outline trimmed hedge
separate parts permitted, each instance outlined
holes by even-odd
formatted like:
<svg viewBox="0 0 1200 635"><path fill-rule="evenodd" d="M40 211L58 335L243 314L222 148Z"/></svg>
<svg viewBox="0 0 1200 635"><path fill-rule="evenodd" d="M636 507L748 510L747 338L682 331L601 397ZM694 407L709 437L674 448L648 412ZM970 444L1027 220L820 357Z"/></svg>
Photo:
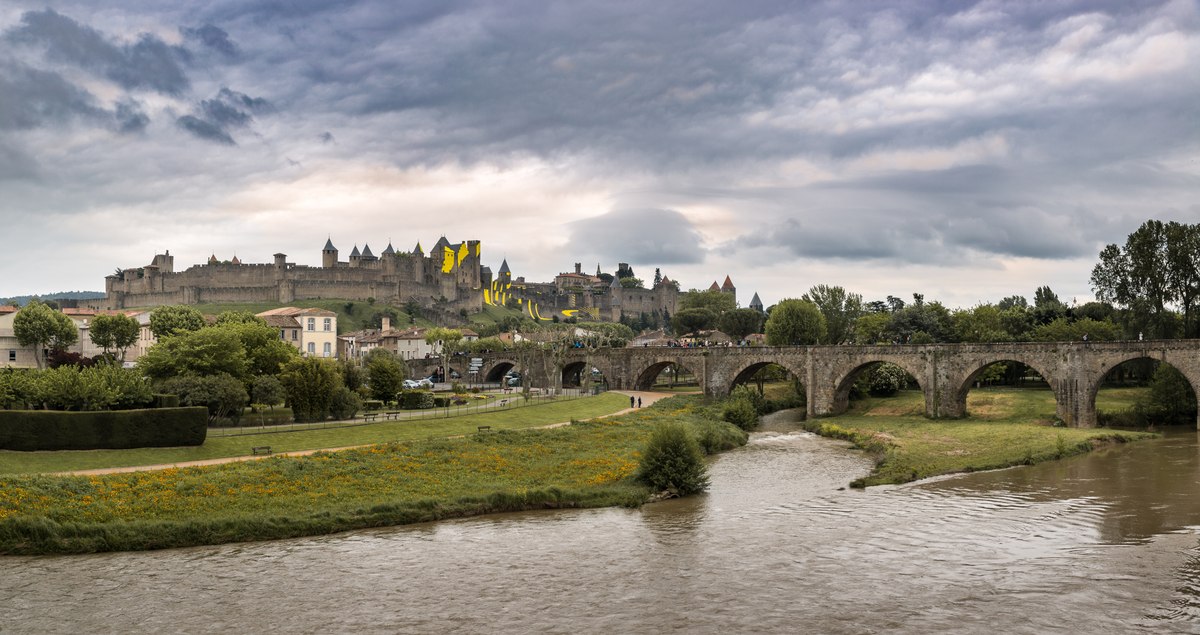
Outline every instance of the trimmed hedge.
<svg viewBox="0 0 1200 635"><path fill-rule="evenodd" d="M405 410L424 409L435 408L435 397L432 392L416 390L418 391L404 391L398 395L400 408Z"/></svg>
<svg viewBox="0 0 1200 635"><path fill-rule="evenodd" d="M185 407L137 410L72 412L64 411L0 411L0 449L23 451L58 450L122 449L147 447L197 446L203 444L207 433L208 412L206 407Z"/></svg>

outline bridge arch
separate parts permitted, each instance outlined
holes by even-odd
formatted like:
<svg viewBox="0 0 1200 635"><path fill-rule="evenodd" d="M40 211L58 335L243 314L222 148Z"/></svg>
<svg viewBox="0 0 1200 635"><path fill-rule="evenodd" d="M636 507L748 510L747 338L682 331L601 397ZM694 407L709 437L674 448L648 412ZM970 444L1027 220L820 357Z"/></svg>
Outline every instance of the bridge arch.
<svg viewBox="0 0 1200 635"><path fill-rule="evenodd" d="M732 375L727 385L721 386L722 394L729 394L736 386L749 383L757 373L771 365L777 366L783 369L795 380L807 388L807 380L805 368L779 359L763 359L753 361L739 360L740 367L734 365Z"/></svg>
<svg viewBox="0 0 1200 635"><path fill-rule="evenodd" d="M881 355L859 360L853 365L834 375L832 397L827 414L842 414L848 409L850 392L856 380L865 372L883 363L890 363L900 368L913 378L924 395L926 412L930 416L936 416L936 397L924 377L923 368L916 365L906 356L898 356L894 357Z"/></svg>
<svg viewBox="0 0 1200 635"><path fill-rule="evenodd" d="M644 366L636 374L636 378L633 384L633 390L650 390L659 376L666 370L671 367L685 370L699 381L701 391L705 389L705 379L702 374L696 372L695 368L678 358L660 358Z"/></svg>
<svg viewBox="0 0 1200 635"><path fill-rule="evenodd" d="M1080 419L1091 427L1096 425L1097 418L1096 401L1099 391L1109 374L1118 367L1127 362L1146 359L1169 365L1182 374L1190 386L1197 401L1198 412L1196 426L1200 430L1200 369L1196 365L1193 358L1189 359L1179 354L1173 354L1144 350L1120 355L1112 355L1101 358L1089 374L1092 379L1084 389Z"/></svg>
<svg viewBox="0 0 1200 635"><path fill-rule="evenodd" d="M501 358L492 361L492 364L485 371L481 373L481 381L488 383L499 383L508 372L517 368L518 364L515 360Z"/></svg>
<svg viewBox="0 0 1200 635"><path fill-rule="evenodd" d="M960 372L950 378L951 393L950 398L940 405L938 416L942 417L959 418L966 417L968 413L966 404L968 395L973 385L986 370L994 364L1004 362L1019 363L1031 368L1041 376L1054 392L1057 416L1063 420L1066 407L1066 401L1063 389L1065 382L1055 381L1054 369L1047 365L1045 360L1027 356L1002 353L990 357L972 358L970 362L960 367Z"/></svg>

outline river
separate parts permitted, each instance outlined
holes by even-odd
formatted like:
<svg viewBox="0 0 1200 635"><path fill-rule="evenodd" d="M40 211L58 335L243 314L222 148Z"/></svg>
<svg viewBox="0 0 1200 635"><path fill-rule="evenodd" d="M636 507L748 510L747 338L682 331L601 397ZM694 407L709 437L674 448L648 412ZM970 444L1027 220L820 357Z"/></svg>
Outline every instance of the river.
<svg viewBox="0 0 1200 635"><path fill-rule="evenodd" d="M1200 445L1193 430L1048 464L857 491L843 486L869 470L869 461L846 445L798 431L785 415L769 421L747 446L714 459L709 494L632 509L611 509L510 514L304 539L139 553L0 558L0 633L216 633L251 631L302 633L487 632L608 633L709 632L915 633L1200 632Z"/></svg>

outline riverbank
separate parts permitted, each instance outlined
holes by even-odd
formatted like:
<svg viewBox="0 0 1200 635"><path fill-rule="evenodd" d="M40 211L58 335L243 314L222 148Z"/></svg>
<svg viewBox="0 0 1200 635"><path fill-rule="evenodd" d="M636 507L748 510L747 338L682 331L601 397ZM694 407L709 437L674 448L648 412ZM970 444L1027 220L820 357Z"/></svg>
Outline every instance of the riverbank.
<svg viewBox="0 0 1200 635"><path fill-rule="evenodd" d="M986 470L1039 463L1084 453L1104 445L1156 437L1153 433L1107 429L1055 428L1046 412L1053 413L1053 396L1048 390L1010 389L998 388L972 391L968 397L969 418L954 420L932 420L924 417L920 391L906 391L896 398L857 401L848 413L834 418L809 420L803 423L805 429L823 436L848 440L874 457L876 465L871 474L849 483L853 487L903 483L939 475Z"/></svg>
<svg viewBox="0 0 1200 635"><path fill-rule="evenodd" d="M189 447L43 452L0 451L0 475L69 472L155 465L195 463L227 458L252 456L252 447L269 445L276 454L470 434L483 424L495 430L510 430L531 428L554 424L573 419L588 419L612 414L628 408L628 396L616 393L604 393L597 396L557 401L547 401L534 405L483 411L445 418L385 421L354 425L332 422L326 427L312 427L304 430L264 429L257 433L223 436L210 434L202 446Z"/></svg>
<svg viewBox="0 0 1200 635"><path fill-rule="evenodd" d="M305 536L506 511L571 507L638 506L652 494L632 479L642 447L656 423L669 419L690 425L709 453L745 444L746 434L719 420L701 397L676 397L625 415L549 429L483 432L460 437L395 442L349 450L209 466L88 476L16 476L0 478L0 554L40 554L152 549Z"/></svg>

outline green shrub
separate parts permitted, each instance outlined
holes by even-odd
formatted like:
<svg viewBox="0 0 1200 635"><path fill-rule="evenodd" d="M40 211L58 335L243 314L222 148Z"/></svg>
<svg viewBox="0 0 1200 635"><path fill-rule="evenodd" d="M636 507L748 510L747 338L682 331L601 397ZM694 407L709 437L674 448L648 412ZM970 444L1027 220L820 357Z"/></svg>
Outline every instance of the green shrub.
<svg viewBox="0 0 1200 635"><path fill-rule="evenodd" d="M398 400L400 408L409 410L422 409L427 409L435 407L435 397L431 391L412 390L403 392L398 395Z"/></svg>
<svg viewBox="0 0 1200 635"><path fill-rule="evenodd" d="M384 402L380 400L369 399L363 401L363 408L368 411L373 410L382 410L384 407Z"/></svg>
<svg viewBox="0 0 1200 635"><path fill-rule="evenodd" d="M710 455L745 445L748 439L747 432L732 424L714 419L697 417L692 419L691 424L698 442L705 454Z"/></svg>
<svg viewBox="0 0 1200 635"><path fill-rule="evenodd" d="M60 411L0 411L0 449L26 451L53 450L124 449L146 447L197 446L203 444L207 431L207 409L192 407L188 408L165 408L140 410L72 412Z"/></svg>
<svg viewBox="0 0 1200 635"><path fill-rule="evenodd" d="M175 408L180 407L180 399L178 395L174 394L157 393L153 395L155 408Z"/></svg>
<svg viewBox="0 0 1200 635"><path fill-rule="evenodd" d="M363 406L362 400L357 393L344 386L342 386L335 390L330 406L330 413L333 418L338 420L351 419Z"/></svg>
<svg viewBox="0 0 1200 635"><path fill-rule="evenodd" d="M198 377L194 376L175 377L161 382L160 386L163 391L179 395L180 403L186 406L203 406L208 409L210 420L228 418L236 425L249 401L249 396L242 382L229 374L221 373L215 375Z"/></svg>
<svg viewBox="0 0 1200 635"><path fill-rule="evenodd" d="M756 427L759 421L759 416L752 402L744 398L733 398L726 402L722 415L722 419L744 430L750 430Z"/></svg>
<svg viewBox="0 0 1200 635"><path fill-rule="evenodd" d="M658 426L651 435L647 446L640 461L636 479L657 491L667 491L674 495L683 496L704 491L709 483L703 454L698 442L685 425L677 422L668 422Z"/></svg>

